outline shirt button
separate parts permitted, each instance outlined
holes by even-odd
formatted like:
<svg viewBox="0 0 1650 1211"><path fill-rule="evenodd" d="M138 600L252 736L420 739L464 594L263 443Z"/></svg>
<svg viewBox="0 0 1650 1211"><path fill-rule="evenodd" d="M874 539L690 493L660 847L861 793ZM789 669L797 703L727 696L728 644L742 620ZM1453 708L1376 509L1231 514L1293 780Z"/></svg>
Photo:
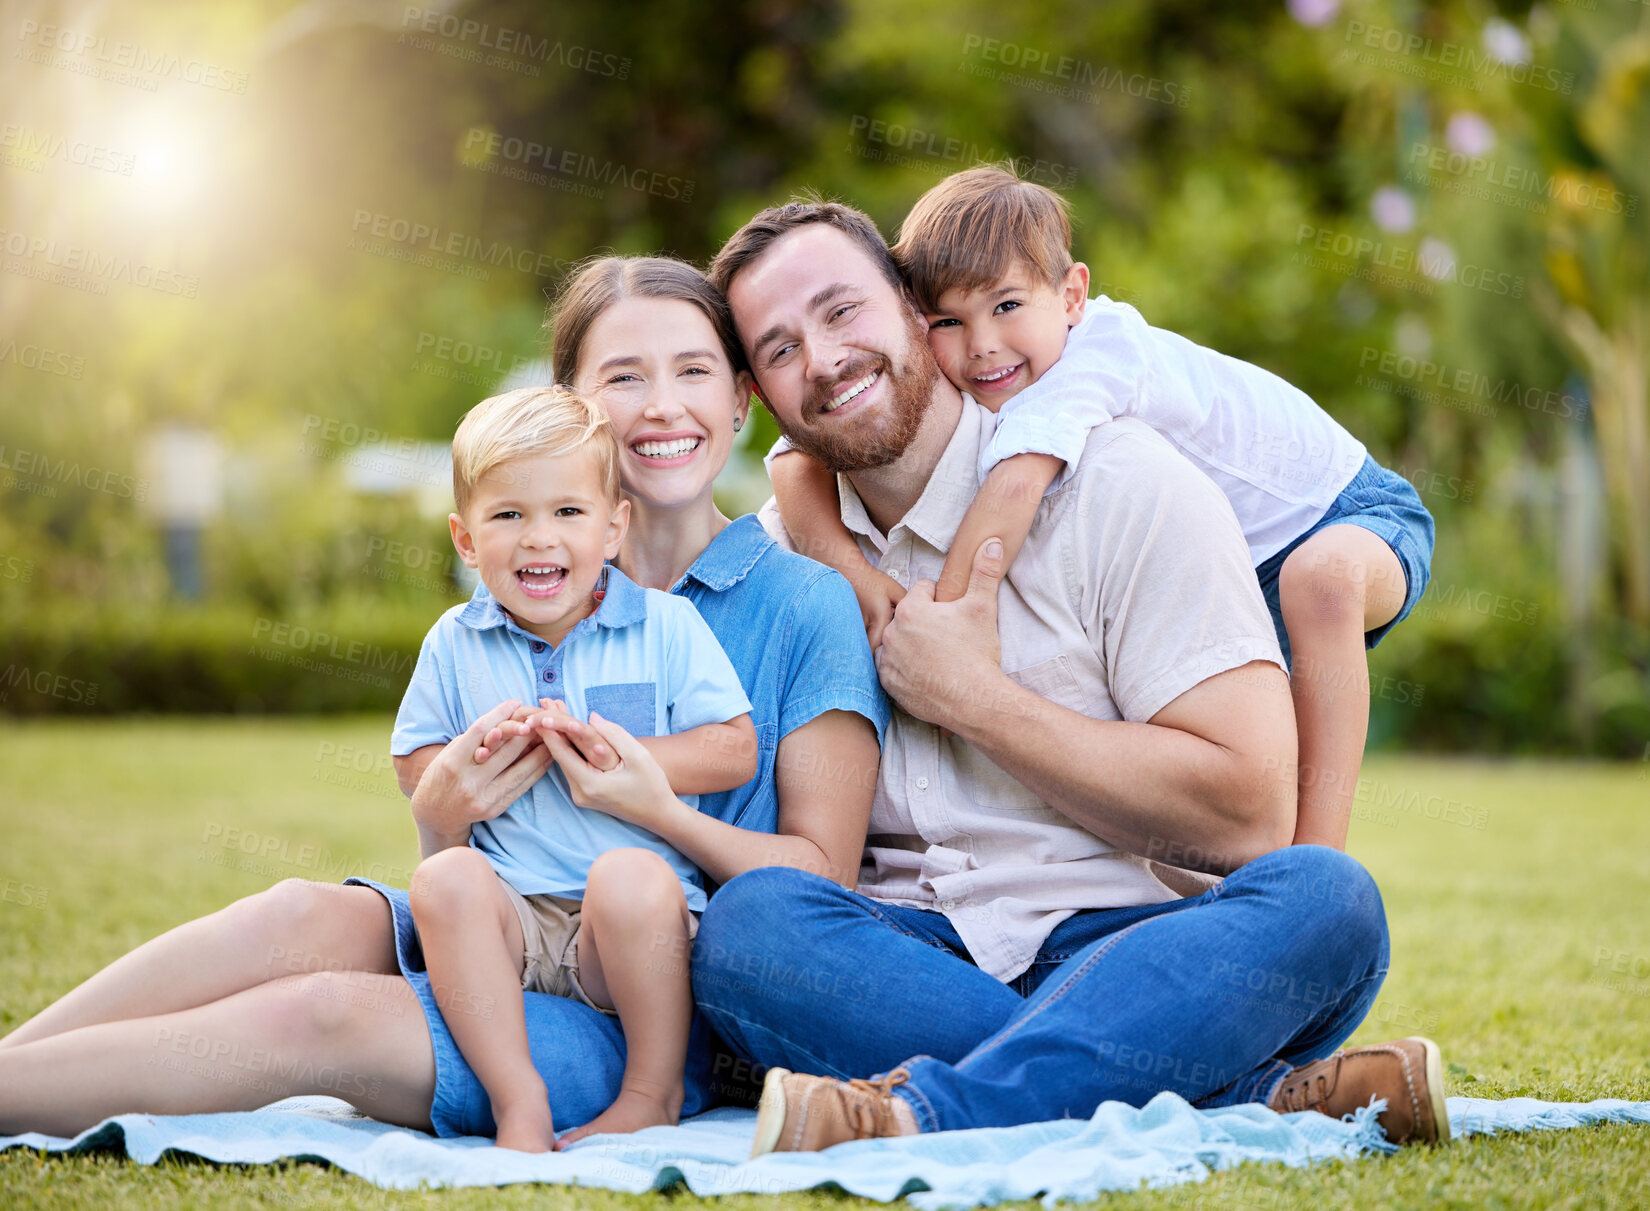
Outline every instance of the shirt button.
<svg viewBox="0 0 1650 1211"><path fill-rule="evenodd" d="M553 683L556 679L556 675L553 669L546 669L543 675L543 679L547 682Z"/></svg>
<svg viewBox="0 0 1650 1211"><path fill-rule="evenodd" d="M955 900L948 899L940 902L939 906L942 911L950 911L956 908L957 904Z"/></svg>
<svg viewBox="0 0 1650 1211"><path fill-rule="evenodd" d="M925 777L919 777L916 781L916 785L919 790L927 790L930 781Z"/></svg>
<svg viewBox="0 0 1650 1211"><path fill-rule="evenodd" d="M538 641L533 641L531 644L531 650L535 653L542 653L545 648L545 643Z"/></svg>

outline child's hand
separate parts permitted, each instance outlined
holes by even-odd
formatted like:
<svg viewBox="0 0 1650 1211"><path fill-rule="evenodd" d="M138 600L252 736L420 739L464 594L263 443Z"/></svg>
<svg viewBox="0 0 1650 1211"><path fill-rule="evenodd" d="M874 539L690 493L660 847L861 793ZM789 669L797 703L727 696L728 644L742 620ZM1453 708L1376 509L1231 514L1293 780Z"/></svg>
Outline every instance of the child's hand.
<svg viewBox="0 0 1650 1211"><path fill-rule="evenodd" d="M619 757L591 724L581 722L571 715L562 700L540 699L542 710L533 712L526 725L534 731L535 736L549 747L550 738L559 734L567 740L582 761L600 772L608 772L618 767ZM558 750L551 748L552 756Z"/></svg>
<svg viewBox="0 0 1650 1211"><path fill-rule="evenodd" d="M906 590L889 576L875 569L868 569L867 573L853 585L861 609L869 643L874 653L881 644L884 630L891 621L896 607L906 594Z"/></svg>
<svg viewBox="0 0 1650 1211"><path fill-rule="evenodd" d="M515 708L510 717L488 730L477 750L474 758L477 764L483 763L502 745L512 739L526 736L529 748L543 742L529 721L535 716L541 713L542 707L534 707L523 703ZM541 698L541 704L550 701Z"/></svg>
<svg viewBox="0 0 1650 1211"><path fill-rule="evenodd" d="M566 715L544 733L546 748L565 773L574 802L581 807L597 810L658 833L670 809L685 810L676 798L660 765L646 748L619 725L592 712L589 724L579 724ZM600 767L589 762L570 739L565 723L570 721L596 738L585 743L606 754L609 765Z"/></svg>

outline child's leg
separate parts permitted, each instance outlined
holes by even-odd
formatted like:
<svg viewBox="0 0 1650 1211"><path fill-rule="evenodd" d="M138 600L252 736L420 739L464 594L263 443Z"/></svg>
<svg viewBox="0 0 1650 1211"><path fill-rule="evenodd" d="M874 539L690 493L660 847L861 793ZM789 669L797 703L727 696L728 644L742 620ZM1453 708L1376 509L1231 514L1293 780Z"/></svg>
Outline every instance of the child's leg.
<svg viewBox="0 0 1650 1211"><path fill-rule="evenodd" d="M521 923L495 871L480 852L466 847L442 850L421 862L411 883L411 904L436 1001L457 1045L490 1097L499 1146L529 1152L554 1151L555 1141L546 1088L532 1063L525 1024L521 982L524 944Z"/></svg>
<svg viewBox="0 0 1650 1211"><path fill-rule="evenodd" d="M649 1126L676 1124L684 1097L684 1068L693 1007L690 979L690 915L678 876L657 854L639 848L605 852L592 866L587 884L578 943L579 981L592 1002L618 1010L626 1041L627 1061L620 1095L606 1111L562 1140L563 1146L590 1134L630 1132Z"/></svg>
<svg viewBox="0 0 1650 1211"><path fill-rule="evenodd" d="M1336 524L1321 529L1288 556L1278 574L1280 607L1292 650L1291 686L1299 738L1299 802L1294 842L1344 849L1368 725L1369 691L1365 633L1394 619L1406 598L1406 579L1400 560L1387 543L1371 531L1352 524Z"/></svg>
<svg viewBox="0 0 1650 1211"><path fill-rule="evenodd" d="M1043 496L1063 466L1063 461L1050 455L1027 453L1007 458L993 467L964 517L950 547L935 590L935 601L945 602L960 599L967 589L976 552L987 539L996 536L1004 543L1004 568L1011 565L1023 544Z"/></svg>
<svg viewBox="0 0 1650 1211"><path fill-rule="evenodd" d="M0 1048L17 1046L90 1025L174 1013L213 1002L279 977L325 970L346 970L399 975L391 915L384 898L370 888L289 879L207 916L179 925L114 961L0 1040Z"/></svg>

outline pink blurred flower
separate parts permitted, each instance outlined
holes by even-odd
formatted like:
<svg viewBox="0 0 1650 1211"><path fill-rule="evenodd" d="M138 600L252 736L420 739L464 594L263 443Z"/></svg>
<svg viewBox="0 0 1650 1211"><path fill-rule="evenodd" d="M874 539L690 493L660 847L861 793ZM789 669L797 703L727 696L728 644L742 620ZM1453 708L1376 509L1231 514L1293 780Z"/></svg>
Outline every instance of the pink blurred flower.
<svg viewBox="0 0 1650 1211"><path fill-rule="evenodd" d="M1403 189L1395 186L1383 186L1374 193L1371 203L1371 214L1376 225L1386 232L1395 233L1408 231L1414 226L1416 219L1416 205L1410 194Z"/></svg>
<svg viewBox="0 0 1650 1211"><path fill-rule="evenodd" d="M1310 27L1319 27L1326 24L1339 12L1340 0L1287 0L1287 6L1291 16L1301 24Z"/></svg>
<svg viewBox="0 0 1650 1211"><path fill-rule="evenodd" d="M1485 155L1496 145L1496 133L1488 120L1476 112L1463 110L1452 115L1446 127L1445 140L1450 149L1465 156L1474 157Z"/></svg>

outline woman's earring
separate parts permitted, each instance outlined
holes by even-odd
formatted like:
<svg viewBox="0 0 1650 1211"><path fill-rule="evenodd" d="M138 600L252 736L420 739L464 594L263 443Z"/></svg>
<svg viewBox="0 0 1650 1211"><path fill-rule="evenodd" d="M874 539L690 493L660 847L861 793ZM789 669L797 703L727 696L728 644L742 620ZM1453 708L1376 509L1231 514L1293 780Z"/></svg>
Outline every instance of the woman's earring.
<svg viewBox="0 0 1650 1211"><path fill-rule="evenodd" d="M744 423L743 418L737 416L733 419L732 426L733 432L738 433L742 428Z"/></svg>

